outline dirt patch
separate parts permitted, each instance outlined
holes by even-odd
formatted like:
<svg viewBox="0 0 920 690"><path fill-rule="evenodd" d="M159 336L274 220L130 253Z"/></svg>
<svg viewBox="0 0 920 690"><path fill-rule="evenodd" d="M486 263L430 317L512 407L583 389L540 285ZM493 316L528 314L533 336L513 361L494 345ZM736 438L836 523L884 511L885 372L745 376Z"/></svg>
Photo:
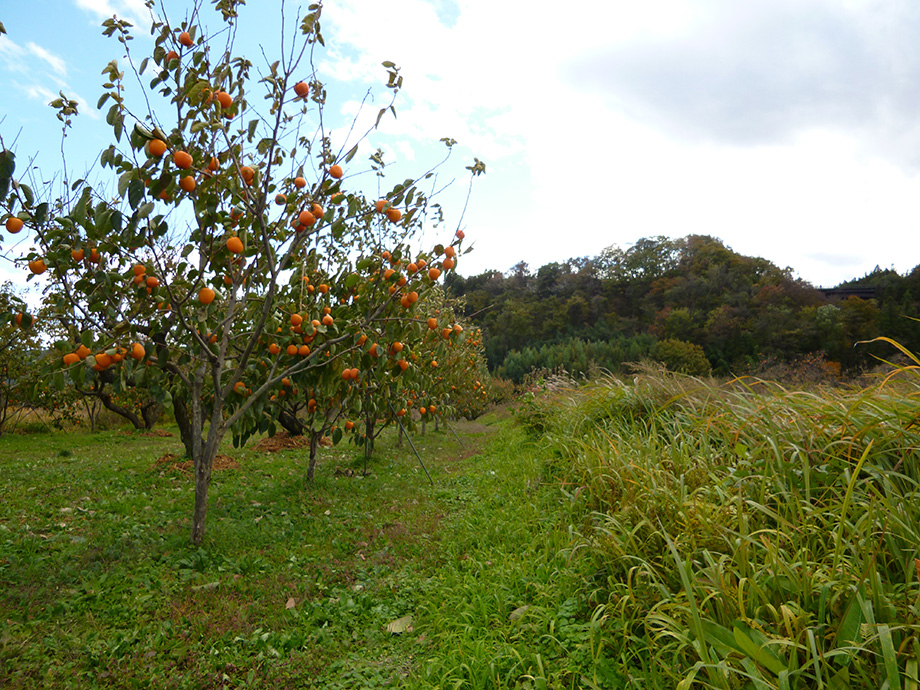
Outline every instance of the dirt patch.
<svg viewBox="0 0 920 690"><path fill-rule="evenodd" d="M187 474L191 474L193 467L193 462L175 454L167 453L156 460L154 464L154 469L164 469L168 471L174 471ZM218 471L230 469L239 469L240 465L237 461L226 455L220 454L215 457L212 467L212 471Z"/></svg>
<svg viewBox="0 0 920 690"><path fill-rule="evenodd" d="M153 429L140 434L141 436L150 437L172 437L175 435L170 432L163 429Z"/></svg>
<svg viewBox="0 0 920 690"><path fill-rule="evenodd" d="M291 435L286 432L281 432L272 436L264 438L254 445L254 449L261 452L278 452L284 450L288 450L305 448L309 448L309 437L302 435ZM322 446L333 446L332 439L323 436L318 443Z"/></svg>

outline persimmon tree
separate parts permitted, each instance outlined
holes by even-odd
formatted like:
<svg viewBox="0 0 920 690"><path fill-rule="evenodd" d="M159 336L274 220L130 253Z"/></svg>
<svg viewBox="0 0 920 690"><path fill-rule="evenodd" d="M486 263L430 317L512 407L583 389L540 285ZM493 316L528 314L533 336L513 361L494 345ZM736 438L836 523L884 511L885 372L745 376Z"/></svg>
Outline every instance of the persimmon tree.
<svg viewBox="0 0 920 690"><path fill-rule="evenodd" d="M196 2L187 21L174 25L164 18L153 22L153 52L137 63L129 48L130 25L115 18L105 21L105 33L123 43L129 68L147 88L140 98L130 99L125 73L116 60L106 66L104 92L99 101L115 140L99 157L107 180L95 187L78 180L61 196L43 195L16 177L14 153L5 150L0 161L0 188L4 218L17 218L34 237L35 246L22 260L34 275L43 275L61 299L60 314L72 313L66 339L56 344L55 384L84 386L104 375L115 389L142 388L158 399L171 402L186 450L193 460L195 489L191 542L203 542L213 459L228 432L239 445L256 433L273 432L283 408L275 403L287 380L302 391L322 389L327 410L360 405L359 385L397 364L369 349L371 334L386 332L388 338L412 339L417 322L406 315L452 267L461 248L462 232L426 251L428 270L395 277L379 270L379 252L384 244L401 247L441 210L419 186L431 170L369 197L349 183L357 163L358 144L337 147L323 120L328 91L316 76L315 60L324 43L320 25L322 4L312 4L299 23L299 36L281 56L258 72L248 59L234 55L238 1L222 0L215 5L227 30L209 31ZM384 63L388 87L394 99L403 83L395 64ZM385 172L383 155L377 150L368 164L380 186ZM64 96L53 104L66 122L75 108ZM473 177L485 171L479 160L467 168ZM393 104L380 109L374 128ZM454 141L445 139L448 157Z"/></svg>

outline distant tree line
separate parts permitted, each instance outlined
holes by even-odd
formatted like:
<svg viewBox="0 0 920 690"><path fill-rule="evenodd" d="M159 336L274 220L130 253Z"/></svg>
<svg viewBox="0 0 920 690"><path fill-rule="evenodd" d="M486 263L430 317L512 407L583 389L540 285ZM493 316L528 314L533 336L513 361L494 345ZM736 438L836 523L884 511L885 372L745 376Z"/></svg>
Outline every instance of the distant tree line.
<svg viewBox="0 0 920 690"><path fill-rule="evenodd" d="M629 248L610 247L597 256L547 264L534 271L523 261L507 272L490 271L466 278L453 274L447 284L452 294L465 298L467 316L483 329L486 354L491 371L518 381L533 368L563 367L575 374L585 373L593 366L617 371L624 363L653 358L691 373L737 374L755 371L762 361L791 361L816 353L850 375L877 362L874 356L891 356L892 349L882 344L855 345L882 334L920 352L920 268L903 275L878 268L865 276L824 291L793 277L791 268L782 269L767 260L739 255L713 237L693 235L678 239L659 237L641 239Z"/></svg>

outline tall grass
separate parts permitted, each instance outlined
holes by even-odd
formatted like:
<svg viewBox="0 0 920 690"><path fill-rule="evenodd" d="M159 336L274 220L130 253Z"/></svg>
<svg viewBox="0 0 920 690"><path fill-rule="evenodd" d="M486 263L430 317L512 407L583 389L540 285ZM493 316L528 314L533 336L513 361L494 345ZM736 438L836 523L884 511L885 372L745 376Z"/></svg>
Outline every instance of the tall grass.
<svg viewBox="0 0 920 690"><path fill-rule="evenodd" d="M605 641L605 654L620 661L636 687L797 688L917 688L920 621L920 375L906 366L869 389L791 390L759 380L735 380L725 384L646 370L627 382L609 377L586 386L561 385L525 403L520 419L549 440L552 454L551 472L587 505L570 556L595 560L596 577L583 583L593 607L623 633Z"/></svg>

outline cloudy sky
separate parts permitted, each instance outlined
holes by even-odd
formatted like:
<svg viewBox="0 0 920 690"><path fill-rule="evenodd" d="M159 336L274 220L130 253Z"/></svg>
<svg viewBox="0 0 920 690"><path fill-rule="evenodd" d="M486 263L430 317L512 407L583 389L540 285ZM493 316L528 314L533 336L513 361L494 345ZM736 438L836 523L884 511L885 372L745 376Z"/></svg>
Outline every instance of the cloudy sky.
<svg viewBox="0 0 920 690"><path fill-rule="evenodd" d="M881 267L908 272L920 259L920 2L901 0L573 0L563 4L527 0L327 0L323 19L327 48L316 60L330 91L329 112L342 117L341 140L363 94L372 89L373 103L360 117L371 118L386 101L381 61L395 61L405 78L395 121L388 118L362 155L380 146L408 172L420 170L444 149L436 140L450 135L461 143L438 177L445 206L449 225L458 223L467 185L464 168L475 156L487 163L487 175L476 180L463 225L475 248L458 266L462 274L507 269L523 259L534 269L545 263L596 254L609 245L628 246L643 236L714 235L739 253L764 257L817 286L829 286ZM64 147L69 166L77 170L109 143L107 129L95 109L104 64L123 55L117 42L101 38L99 23L112 13L139 21L148 15L141 0L34 0L0 5L0 19L9 34L0 38L0 134L8 146L14 138L20 161L35 151L44 174L60 162L59 128L47 104L60 90L86 103ZM238 47L262 65L261 52L277 54L281 2L252 0L243 11ZM165 0L165 9L174 23L185 15L190 3ZM131 50L139 54L153 44L140 30ZM354 175L354 183L373 182L373 175ZM431 230L432 240L454 229ZM289 20L297 8L287 2Z"/></svg>

